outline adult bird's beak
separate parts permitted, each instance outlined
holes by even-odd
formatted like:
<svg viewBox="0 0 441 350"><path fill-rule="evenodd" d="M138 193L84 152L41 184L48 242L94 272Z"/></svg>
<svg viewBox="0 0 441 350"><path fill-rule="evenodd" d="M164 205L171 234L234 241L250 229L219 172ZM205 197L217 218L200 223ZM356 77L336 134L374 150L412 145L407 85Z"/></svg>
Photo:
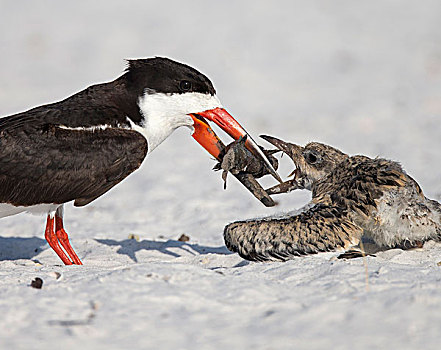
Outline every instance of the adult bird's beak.
<svg viewBox="0 0 441 350"><path fill-rule="evenodd" d="M270 162L261 149L253 139L237 121L223 108L215 108L213 109L195 114L190 114L194 122L194 129L193 138L199 143L212 155L219 160L220 153L223 148L223 144L215 133L208 124L206 120L214 122L224 131L236 140L247 135L245 145L255 156L263 161L267 169L272 176L281 183L283 182Z"/></svg>

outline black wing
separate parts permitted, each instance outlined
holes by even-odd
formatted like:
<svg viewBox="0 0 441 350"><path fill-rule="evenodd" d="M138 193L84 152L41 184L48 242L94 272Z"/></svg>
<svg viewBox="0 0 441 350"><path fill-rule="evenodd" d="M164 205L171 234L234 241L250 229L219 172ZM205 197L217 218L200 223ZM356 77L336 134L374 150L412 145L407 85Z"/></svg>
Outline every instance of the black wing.
<svg viewBox="0 0 441 350"><path fill-rule="evenodd" d="M75 130L64 128L58 122L61 111L49 109L37 109L14 116L0 119L0 202L23 206L27 206L42 203L63 203L74 200L76 206L85 205L97 198L121 181L140 166L147 153L147 140L139 133L128 129L113 127L102 129Z"/></svg>

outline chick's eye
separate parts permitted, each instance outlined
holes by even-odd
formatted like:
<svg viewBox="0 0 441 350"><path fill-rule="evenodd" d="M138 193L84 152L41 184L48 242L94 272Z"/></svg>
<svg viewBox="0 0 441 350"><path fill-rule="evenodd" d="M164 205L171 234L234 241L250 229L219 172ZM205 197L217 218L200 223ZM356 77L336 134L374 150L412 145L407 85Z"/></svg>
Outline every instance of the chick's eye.
<svg viewBox="0 0 441 350"><path fill-rule="evenodd" d="M188 80L184 80L180 82L180 89L185 92L190 91L192 87L192 86L191 82L187 81Z"/></svg>
<svg viewBox="0 0 441 350"><path fill-rule="evenodd" d="M313 164L317 162L318 158L314 153L309 152L305 154L305 158L308 163Z"/></svg>

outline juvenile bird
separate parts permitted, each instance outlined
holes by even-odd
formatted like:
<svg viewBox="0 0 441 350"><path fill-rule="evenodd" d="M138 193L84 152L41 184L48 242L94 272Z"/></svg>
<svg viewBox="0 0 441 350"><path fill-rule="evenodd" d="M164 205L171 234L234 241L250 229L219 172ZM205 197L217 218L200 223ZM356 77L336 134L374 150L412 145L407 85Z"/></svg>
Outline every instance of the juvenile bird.
<svg viewBox="0 0 441 350"><path fill-rule="evenodd" d="M296 167L293 179L268 190L270 194L282 193L295 189L307 189L312 191L312 200L299 214L280 218L267 218L233 222L224 228L224 237L226 245L231 251L239 253L245 259L262 261L269 260L287 260L300 255L351 248L358 245L363 235L367 236L379 246L409 248L417 246L430 239L441 240L441 205L437 201L426 198L417 182L405 172L397 162L379 158L373 159L362 155L350 156L333 147L320 143L312 142L303 147L268 136L261 136L266 140L288 155L293 161Z"/></svg>

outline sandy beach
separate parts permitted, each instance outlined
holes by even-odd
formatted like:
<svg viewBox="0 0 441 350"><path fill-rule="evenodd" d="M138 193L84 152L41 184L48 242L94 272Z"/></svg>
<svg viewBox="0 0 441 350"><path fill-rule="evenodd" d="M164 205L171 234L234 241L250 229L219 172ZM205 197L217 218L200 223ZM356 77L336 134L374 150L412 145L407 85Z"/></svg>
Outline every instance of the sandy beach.
<svg viewBox="0 0 441 350"><path fill-rule="evenodd" d="M337 252L300 257L284 263L252 263L227 250L222 239L223 227L231 221L284 213L301 207L311 199L309 191L297 191L275 198L280 204L267 209L230 176L224 191L220 172L211 171L215 162L191 137L188 129L179 129L144 160L142 167L108 193L83 208L65 207L65 227L84 266L64 266L44 240L45 217L22 214L0 220L0 349L8 349L352 349L438 349L441 338L441 243L427 242L423 248L409 251L391 249L363 259L336 260ZM400 161L404 169L419 182L426 196L441 201L441 3L435 0L354 2L350 1L249 1L237 2L121 1L67 2L46 1L30 2L0 1L0 44L2 51L0 70L0 117L64 98L92 84L113 80L125 70L125 58L166 56L196 67L211 79L225 108L256 138L263 133L301 144L314 140L330 144L348 153L382 157ZM281 161L280 173L285 179L294 167L286 156ZM30 288L31 281L37 277L43 279L43 289ZM266 187L275 184L270 177L261 181ZM187 243L177 240L183 233L191 239Z"/></svg>

